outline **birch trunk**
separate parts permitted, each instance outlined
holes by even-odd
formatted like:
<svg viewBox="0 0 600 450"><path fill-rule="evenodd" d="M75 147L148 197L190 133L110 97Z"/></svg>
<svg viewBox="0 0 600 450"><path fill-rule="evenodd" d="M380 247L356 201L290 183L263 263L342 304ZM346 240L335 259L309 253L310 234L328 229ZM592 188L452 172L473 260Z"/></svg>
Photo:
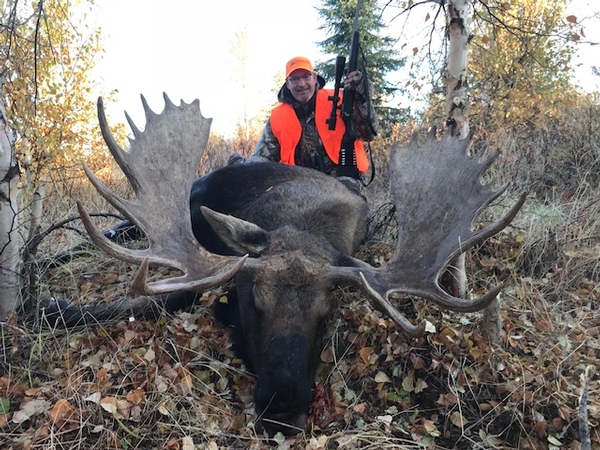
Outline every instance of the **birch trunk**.
<svg viewBox="0 0 600 450"><path fill-rule="evenodd" d="M447 83L446 102L447 124L454 136L458 135L461 140L467 138L469 133L468 110L469 104L466 79L468 52L468 47L473 11L471 0L450 0L447 5L448 23L447 31L449 44L447 67Z"/></svg>
<svg viewBox="0 0 600 450"><path fill-rule="evenodd" d="M0 320L5 320L17 305L19 293L19 263L18 224L17 205L19 170L14 151L14 135L8 125L6 114L6 105L4 95L4 79L0 74Z"/></svg>
<svg viewBox="0 0 600 450"><path fill-rule="evenodd" d="M468 46L470 37L473 12L472 0L449 0L447 6L447 30L449 45L447 67L446 111L447 117L446 122L451 131L452 135L462 139L468 138L470 129L468 117L469 105L467 79ZM500 339L500 327L499 304L496 298L488 307L483 310L483 318L481 326L482 333L490 343L498 344ZM465 297L467 283L465 267L465 256L463 253L453 261L450 271L457 283L457 290Z"/></svg>

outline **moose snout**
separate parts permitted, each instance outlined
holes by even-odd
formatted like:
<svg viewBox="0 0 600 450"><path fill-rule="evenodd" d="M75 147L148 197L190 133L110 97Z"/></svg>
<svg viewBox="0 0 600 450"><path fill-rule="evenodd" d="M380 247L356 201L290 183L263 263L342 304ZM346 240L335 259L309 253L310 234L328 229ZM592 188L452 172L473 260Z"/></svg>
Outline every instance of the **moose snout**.
<svg viewBox="0 0 600 450"><path fill-rule="evenodd" d="M306 340L302 336L295 334L278 336L270 341L262 367L258 372L254 395L256 411L259 419L258 423L270 436L280 432L286 435L293 435L303 431L307 421L308 409L313 394L314 378L314 371L309 370L311 359L307 350Z"/></svg>

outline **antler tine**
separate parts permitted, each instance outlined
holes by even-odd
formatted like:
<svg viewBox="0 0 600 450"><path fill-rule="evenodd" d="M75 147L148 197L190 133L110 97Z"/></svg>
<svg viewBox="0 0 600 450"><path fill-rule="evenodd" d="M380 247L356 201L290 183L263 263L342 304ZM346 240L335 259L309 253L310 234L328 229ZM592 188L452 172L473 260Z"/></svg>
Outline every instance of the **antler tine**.
<svg viewBox="0 0 600 450"><path fill-rule="evenodd" d="M388 298L388 293L384 296L372 288L365 278L364 274L360 272L361 285L363 289L371 299L375 301L406 334L411 337L420 337L425 333L426 323L425 321L421 321L418 326L414 326L411 322L394 307Z"/></svg>
<svg viewBox="0 0 600 450"><path fill-rule="evenodd" d="M472 246L499 232L509 224L521 208L526 198L526 193L522 194L514 206L500 220L477 231L473 231L473 223L482 210L505 191L508 185L494 191L489 184L481 184L481 177L499 154L495 153L482 162L468 155L469 140L461 140L448 133L439 141L431 133L422 146L413 138L406 147L394 146L390 155L390 188L396 209L396 218L398 225L398 239L393 257L381 268L365 268L363 264L353 268L336 268L336 277L345 277L361 285L368 296L388 313L393 320L411 336L424 332L424 323L414 326L393 306L389 298L390 294L400 292L421 297L448 309L463 312L472 312L482 309L492 302L503 286L496 286L483 296L472 300L455 297L445 292L438 284L438 278L456 256Z"/></svg>
<svg viewBox="0 0 600 450"><path fill-rule="evenodd" d="M78 204L83 223L94 242L108 254L124 261L141 264L132 287L140 295L151 295L182 290L202 290L222 283L231 278L244 263L246 258L220 256L210 253L200 246L191 229L190 198L191 186L208 140L212 120L202 116L198 99L189 104L181 102L180 106L175 106L164 93L165 107L161 114L154 113L142 95L142 101L146 117L145 131L140 131L126 113L127 119L135 136L130 141L130 148L126 153L118 146L108 127L101 97L98 101L98 114L101 131L111 153L129 181L136 195L136 201L126 200L112 193L91 171L84 163L84 169L92 184L107 201L141 228L149 239L149 248L142 250L125 249L108 240L93 224L83 206ZM150 283L146 282L149 263L179 269L183 274L169 279Z"/></svg>

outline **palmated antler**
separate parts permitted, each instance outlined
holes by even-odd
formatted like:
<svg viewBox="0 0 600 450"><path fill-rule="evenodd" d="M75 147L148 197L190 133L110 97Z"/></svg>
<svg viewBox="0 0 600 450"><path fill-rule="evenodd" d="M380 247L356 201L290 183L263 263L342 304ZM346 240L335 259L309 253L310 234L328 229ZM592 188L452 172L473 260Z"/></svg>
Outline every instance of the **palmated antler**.
<svg viewBox="0 0 600 450"><path fill-rule="evenodd" d="M192 231L190 208L190 191L209 137L211 120L202 116L198 100L176 107L164 93L165 109L161 114L154 113L149 107L144 97L141 97L146 117L146 126L143 132L138 129L126 112L126 117L134 135L128 151L123 151L117 144L108 127L101 97L98 101L98 114L101 131L111 153L129 181L136 195L136 201L126 200L112 193L91 171L84 162L84 169L92 184L105 199L144 231L149 241L149 247L143 250L127 249L106 238L91 221L84 207L78 202L78 208L85 227L95 244L111 256L124 261L141 264L132 286L135 293L142 295L152 295L184 290L201 291L228 281L244 263L245 258L220 256L210 253L200 246ZM148 284L147 276L149 263L178 269L184 274Z"/></svg>
<svg viewBox="0 0 600 450"><path fill-rule="evenodd" d="M358 268L335 268L332 276L339 278L348 277L361 284L367 295L389 314L408 335L415 336L422 335L425 330L425 322L415 327L393 306L389 299L390 294L398 292L414 295L432 301L449 310L470 312L482 309L494 300L503 285L497 286L481 297L472 300L454 297L443 290L438 283L439 276L456 256L500 231L510 223L522 206L526 198L525 192L504 217L480 230L473 230L473 223L479 213L506 190L508 184L496 191L488 184L482 184L481 177L499 154L494 153L482 162L468 154L470 140L453 137L448 133L439 141L431 132L425 144L419 145L415 136L407 147L393 146L390 156L390 189L395 207L398 227L398 239L393 257L383 266L378 268L362 265Z"/></svg>

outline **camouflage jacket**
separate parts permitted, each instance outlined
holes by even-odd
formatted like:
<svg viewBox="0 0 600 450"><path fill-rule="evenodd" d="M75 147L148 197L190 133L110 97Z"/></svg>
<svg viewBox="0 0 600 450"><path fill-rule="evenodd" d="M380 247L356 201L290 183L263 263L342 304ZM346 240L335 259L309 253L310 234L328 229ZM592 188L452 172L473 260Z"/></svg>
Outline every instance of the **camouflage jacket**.
<svg viewBox="0 0 600 450"><path fill-rule="evenodd" d="M318 133L315 121L315 96L305 104L298 103L284 84L278 94L278 100L293 106L302 128L302 134L296 149L296 164L315 169L335 176L337 167L327 155ZM364 141L371 141L376 137L378 130L378 120L371 101L373 87L370 81L363 76L359 84L355 87L353 125L360 139ZM257 160L280 161L280 146L278 140L273 134L269 119L263 131L262 136L254 150L251 160ZM318 76L318 89L322 89L325 83L323 78Z"/></svg>

